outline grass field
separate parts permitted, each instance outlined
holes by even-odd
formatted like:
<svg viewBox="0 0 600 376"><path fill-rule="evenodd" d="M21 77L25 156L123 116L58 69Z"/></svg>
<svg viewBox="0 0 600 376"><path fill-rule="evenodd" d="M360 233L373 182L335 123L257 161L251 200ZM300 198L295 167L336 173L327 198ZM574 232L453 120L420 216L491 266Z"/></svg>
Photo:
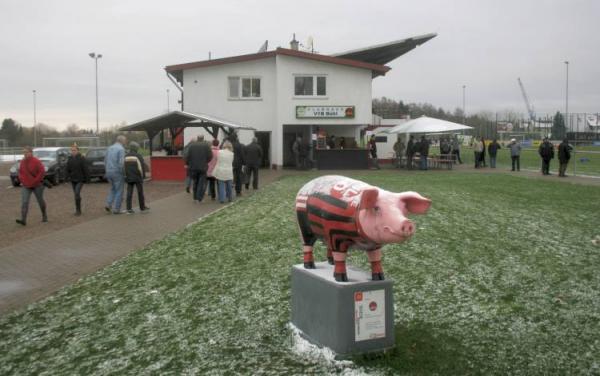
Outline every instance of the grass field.
<svg viewBox="0 0 600 376"><path fill-rule="evenodd" d="M396 348L383 356L354 358L349 362L336 362L318 354L298 351L288 324L290 313L290 266L301 261L301 248L292 206L297 190L310 176L287 177L185 229L162 240L20 312L0 318L0 375L51 374L329 374L600 374L600 248L590 242L599 233L600 188L496 174L489 175L457 172L400 174L394 171L354 173L354 177L393 191L416 190L434 201L428 215L416 217L418 231L409 243L385 247L383 264L387 277L394 280ZM350 262L367 268L366 255L354 251ZM316 257L324 260L324 247L319 245Z"/></svg>

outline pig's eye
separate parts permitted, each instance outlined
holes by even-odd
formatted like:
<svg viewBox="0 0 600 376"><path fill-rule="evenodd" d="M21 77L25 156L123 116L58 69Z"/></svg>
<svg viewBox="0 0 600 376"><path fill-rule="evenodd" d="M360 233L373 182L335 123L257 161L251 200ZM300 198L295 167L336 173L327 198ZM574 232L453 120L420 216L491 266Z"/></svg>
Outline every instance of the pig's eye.
<svg viewBox="0 0 600 376"><path fill-rule="evenodd" d="M380 208L379 206L375 206L373 209L375 213L379 213L380 212Z"/></svg>

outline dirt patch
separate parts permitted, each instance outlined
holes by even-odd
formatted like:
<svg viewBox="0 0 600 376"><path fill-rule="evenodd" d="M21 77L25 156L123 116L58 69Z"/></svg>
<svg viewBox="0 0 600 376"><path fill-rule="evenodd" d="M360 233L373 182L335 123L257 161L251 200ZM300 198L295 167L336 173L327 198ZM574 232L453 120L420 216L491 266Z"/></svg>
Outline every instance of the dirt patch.
<svg viewBox="0 0 600 376"><path fill-rule="evenodd" d="M84 186L82 192L82 205L83 215L79 217L74 216L74 201L71 183L64 183L49 189L44 189L44 196L48 209L49 222L42 224L40 210L33 194L31 198L27 226L23 227L15 222L15 219L20 218L21 188L13 188L8 179L0 179L0 248L16 243L23 240L41 236L52 232L103 216L108 215L104 210L104 202L109 189L109 184L101 182L93 182ZM175 182L160 182L150 181L143 184L147 206L152 207L152 202L184 191L183 183ZM134 192L133 201L133 209L139 210L136 191ZM125 209L125 200L123 200L122 209Z"/></svg>
<svg viewBox="0 0 600 376"><path fill-rule="evenodd" d="M0 162L0 177L4 177L8 178L9 176L10 171L9 171L11 167L14 163L12 162L8 163L4 162Z"/></svg>

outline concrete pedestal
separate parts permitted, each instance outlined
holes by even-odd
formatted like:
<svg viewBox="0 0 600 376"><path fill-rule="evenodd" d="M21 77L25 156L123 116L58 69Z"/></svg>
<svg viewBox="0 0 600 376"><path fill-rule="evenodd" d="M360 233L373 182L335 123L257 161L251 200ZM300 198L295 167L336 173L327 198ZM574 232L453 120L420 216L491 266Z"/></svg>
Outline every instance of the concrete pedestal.
<svg viewBox="0 0 600 376"><path fill-rule="evenodd" d="M392 286L392 280L372 281L370 274L360 269L349 266L348 271L349 282L336 282L333 277L333 267L326 262L316 263L316 269L305 269L302 264L292 266L292 322L308 340L318 345L328 347L340 356L382 351L394 347L394 312Z"/></svg>

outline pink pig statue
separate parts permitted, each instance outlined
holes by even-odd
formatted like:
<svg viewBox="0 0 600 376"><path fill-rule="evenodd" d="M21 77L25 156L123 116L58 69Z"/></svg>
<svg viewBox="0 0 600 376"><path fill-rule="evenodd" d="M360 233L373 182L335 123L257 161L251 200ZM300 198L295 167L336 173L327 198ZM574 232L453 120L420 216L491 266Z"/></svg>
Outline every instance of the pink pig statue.
<svg viewBox="0 0 600 376"><path fill-rule="evenodd" d="M304 267L308 269L314 269L313 246L317 239L321 239L327 247L328 262L335 265L334 276L336 281L344 282L348 281L345 262L348 248L352 248L366 250L371 266L373 280L384 280L384 275L381 263L381 246L390 243L400 243L411 237L415 231L415 225L407 217L407 213L424 214L430 207L431 201L415 192L392 193L360 181L341 176L324 176L312 180L301 188L296 197L296 213L303 243Z"/></svg>

